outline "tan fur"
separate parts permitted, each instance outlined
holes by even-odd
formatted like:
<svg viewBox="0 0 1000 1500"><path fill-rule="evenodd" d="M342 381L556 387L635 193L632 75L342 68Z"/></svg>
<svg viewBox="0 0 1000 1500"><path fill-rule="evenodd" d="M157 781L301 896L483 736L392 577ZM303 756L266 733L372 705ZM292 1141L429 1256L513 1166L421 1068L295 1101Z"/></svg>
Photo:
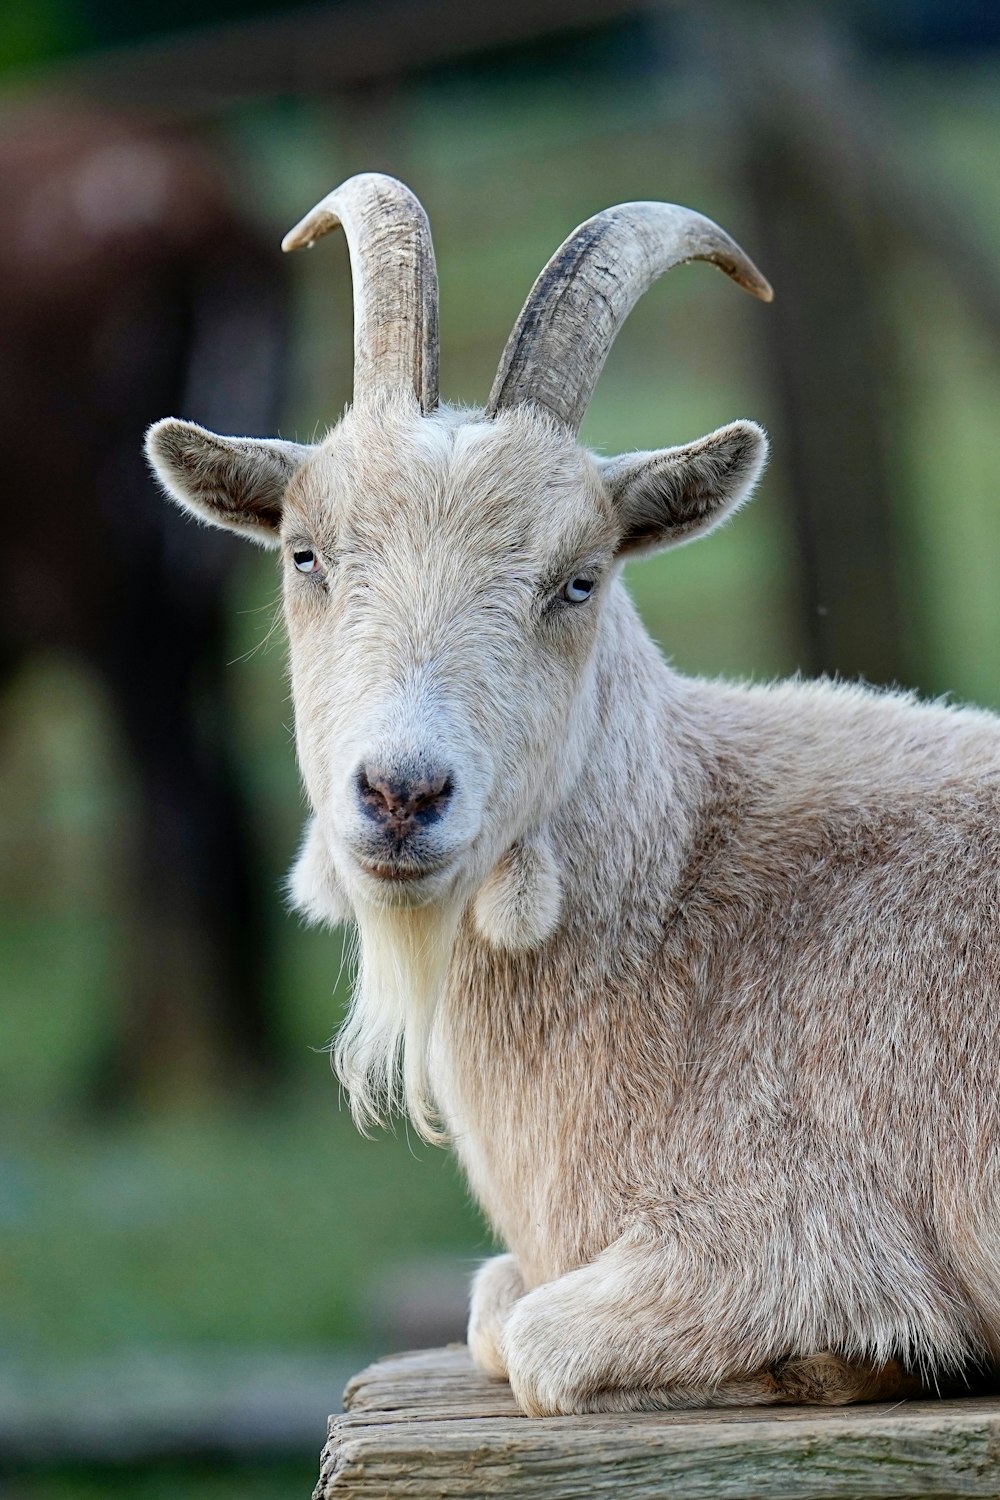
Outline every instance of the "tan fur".
<svg viewBox="0 0 1000 1500"><path fill-rule="evenodd" d="M494 947L515 951L537 947L554 933L560 920L561 886L557 861L548 836L536 832L514 842L477 891L472 908L477 929Z"/></svg>
<svg viewBox="0 0 1000 1500"><path fill-rule="evenodd" d="M353 910L361 937L360 985L336 1057L362 1123L402 1098L426 1134L441 1121L507 1254L476 1277L469 1340L482 1368L509 1378L524 1410L540 1414L710 1403L872 1399L951 1382L1000 1355L1000 722L989 714L829 682L743 687L678 677L657 654L616 575L626 550L681 541L708 528L746 496L763 460L763 437L746 423L682 449L601 464L537 411L420 414L412 394L388 392L351 410L274 498L272 453L252 486L255 526L280 506L297 744L314 820L292 881L299 907L326 920ZM364 862L373 836L358 811L351 778L367 757L421 752L455 769L453 800L420 844L430 872L414 883L376 878ZM220 482L213 451L173 468L161 423L150 450L171 493L204 515ZM584 572L598 581L586 605L559 604L561 581ZM290 553L308 544L324 563L316 578L295 573Z"/></svg>

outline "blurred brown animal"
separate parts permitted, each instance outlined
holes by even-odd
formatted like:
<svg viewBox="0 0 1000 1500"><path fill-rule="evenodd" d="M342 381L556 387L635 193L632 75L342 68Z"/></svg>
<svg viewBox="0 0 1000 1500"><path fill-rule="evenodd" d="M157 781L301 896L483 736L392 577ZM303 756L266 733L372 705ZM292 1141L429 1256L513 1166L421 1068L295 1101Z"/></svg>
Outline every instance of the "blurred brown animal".
<svg viewBox="0 0 1000 1500"><path fill-rule="evenodd" d="M32 109L0 120L0 441L11 504L0 543L0 653L5 684L29 654L49 647L78 654L105 685L135 765L139 803L131 830L132 957L123 981L123 1018L99 1090L111 1100L166 1087L200 1046L212 1071L225 1065L226 1087L273 1073L277 1051L264 991L262 925L254 908L251 839L235 768L223 665L227 587L235 558L227 538L208 545L161 503L139 453L142 431L163 407L213 411L222 424L253 432L273 427L285 340L286 300L272 262L208 148L125 119L79 110Z"/></svg>

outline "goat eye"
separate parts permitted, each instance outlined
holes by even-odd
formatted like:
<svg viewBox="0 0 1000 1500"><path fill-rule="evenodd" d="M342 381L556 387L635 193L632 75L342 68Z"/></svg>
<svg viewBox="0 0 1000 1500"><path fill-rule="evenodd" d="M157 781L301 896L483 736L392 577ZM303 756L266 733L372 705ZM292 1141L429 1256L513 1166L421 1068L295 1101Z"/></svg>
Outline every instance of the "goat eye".
<svg viewBox="0 0 1000 1500"><path fill-rule="evenodd" d="M319 562L313 550L309 549L301 549L293 552L293 561L297 570L304 573L312 573L317 571L319 567Z"/></svg>
<svg viewBox="0 0 1000 1500"><path fill-rule="evenodd" d="M562 597L569 602L575 603L584 602L591 594L595 585L593 580L582 576L575 576L564 585L562 592Z"/></svg>

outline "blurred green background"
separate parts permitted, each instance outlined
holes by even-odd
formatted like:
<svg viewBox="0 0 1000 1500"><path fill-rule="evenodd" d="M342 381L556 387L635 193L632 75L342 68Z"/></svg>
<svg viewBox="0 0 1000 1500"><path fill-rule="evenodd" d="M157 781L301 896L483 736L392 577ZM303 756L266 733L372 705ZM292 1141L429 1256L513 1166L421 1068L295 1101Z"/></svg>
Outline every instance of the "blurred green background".
<svg viewBox="0 0 1000 1500"><path fill-rule="evenodd" d="M509 13L465 26L457 6L411 2L276 12L271 5L170 0L142 7L63 0L7 7L0 16L0 130L15 140L40 99L134 112L194 137L238 172L240 203L274 245L277 271L292 291L288 373L282 384L282 433L307 439L350 399L350 286L342 245L326 243L314 255L277 264L277 240L312 202L360 169L394 170L413 186L431 214L442 286L442 384L445 398L470 403L485 399L500 350L535 273L573 225L610 202L663 196L701 209L731 229L776 285L773 310L744 298L706 268L683 269L656 287L627 325L607 366L583 431L604 452L686 441L736 416L762 420L776 441L771 469L750 509L711 543L633 567L630 582L653 632L683 671L758 677L823 668L1000 706L1000 30L990 6L925 3L511 6ZM323 1050L337 1024L350 965L339 936L304 931L284 912L280 880L292 859L303 811L296 775L272 559L235 544L225 574L224 706L238 754L234 772L253 816L254 881L261 893L260 984L272 1028L250 1081L229 1065L225 1038L199 1028L197 994L183 1027L162 1057L153 1044L107 1087L107 1060L127 1019L135 930L129 833L142 794L133 759L105 684L67 644L11 654L0 735L0 1494L32 1497L306 1495L342 1377L368 1356L426 1331L447 1337L466 1272L490 1249L488 1236L448 1156L408 1139L405 1128L363 1141L342 1108ZM73 549L74 534L47 534L44 496L8 498L8 527L28 526L43 581L50 549ZM207 73L190 62L202 50L215 60Z"/></svg>

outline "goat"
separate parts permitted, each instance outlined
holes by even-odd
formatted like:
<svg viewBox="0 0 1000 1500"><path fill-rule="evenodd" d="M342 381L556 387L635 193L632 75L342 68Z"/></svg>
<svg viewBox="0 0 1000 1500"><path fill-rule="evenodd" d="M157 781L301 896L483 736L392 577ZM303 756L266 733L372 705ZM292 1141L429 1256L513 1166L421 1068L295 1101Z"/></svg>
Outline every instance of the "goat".
<svg viewBox="0 0 1000 1500"><path fill-rule="evenodd" d="M481 1267L473 1287L468 1343L481 1369L509 1380L524 1412L538 1415L712 1404L869 1400L959 1383L1000 1356L1000 721L987 713L831 681L744 686L684 678L663 662L618 577L625 559L704 536L746 501L766 459L764 432L740 420L687 445L605 459L584 451L575 434L615 333L637 298L669 266L707 259L764 301L771 289L736 244L700 214L662 203L620 204L578 227L539 275L511 336L484 412L438 406L437 290L429 227L417 199L391 178L364 174L331 193L284 240L286 250L308 245L341 223L351 252L355 294L355 403L317 446L222 437L173 418L152 427L146 449L166 492L200 518L281 550L298 755L313 814L290 883L296 906L314 920L358 923L360 975L334 1058L362 1127L402 1103L425 1136L450 1138L487 1218L509 1250Z"/></svg>

